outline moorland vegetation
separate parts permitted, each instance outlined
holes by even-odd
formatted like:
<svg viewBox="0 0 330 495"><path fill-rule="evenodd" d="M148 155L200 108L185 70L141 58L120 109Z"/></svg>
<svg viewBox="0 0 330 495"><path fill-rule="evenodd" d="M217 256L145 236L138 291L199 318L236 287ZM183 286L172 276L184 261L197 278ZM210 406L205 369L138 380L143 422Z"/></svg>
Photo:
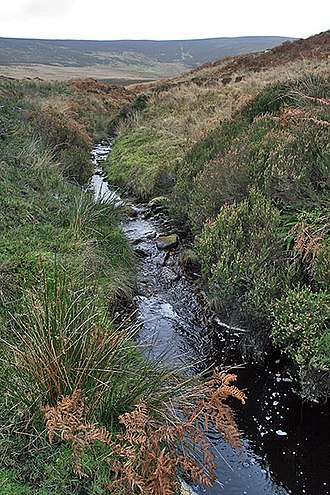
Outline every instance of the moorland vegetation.
<svg viewBox="0 0 330 495"><path fill-rule="evenodd" d="M253 358L259 357L273 344L290 358L300 383L300 394L307 399L327 400L330 394L329 265L330 244L329 227L329 158L330 102L329 49L330 31L307 39L292 42L262 53L229 58L205 65L177 78L132 87L144 100L144 108L128 110L117 128L118 136L108 163L108 179L144 198L167 195L170 199L170 215L195 235L194 247L199 257L211 305L228 320L250 328L243 345L247 355L252 348Z"/></svg>
<svg viewBox="0 0 330 495"><path fill-rule="evenodd" d="M239 436L231 410L224 400L231 395L244 402L246 396L232 384L235 376L219 372L207 377L191 377L147 361L133 343L134 327L120 315L127 308L135 286L135 262L132 250L119 227L120 208L108 201L96 201L86 188L92 171L90 151L93 141L106 138L119 110L125 116L130 108L139 108L140 102L131 91L88 80L65 83L47 83L36 80L19 81L1 78L0 83L0 236L0 344L1 360L0 385L0 494L7 495L127 494L132 493L167 495L179 493L178 476L186 476L196 482L211 483L215 480L215 464L202 425L213 424L234 447L239 447Z"/></svg>

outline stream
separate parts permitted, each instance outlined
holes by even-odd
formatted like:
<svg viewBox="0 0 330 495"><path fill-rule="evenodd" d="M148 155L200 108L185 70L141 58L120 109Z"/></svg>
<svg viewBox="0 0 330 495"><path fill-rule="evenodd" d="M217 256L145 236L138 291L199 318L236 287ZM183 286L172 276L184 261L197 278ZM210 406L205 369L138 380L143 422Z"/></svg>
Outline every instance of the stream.
<svg viewBox="0 0 330 495"><path fill-rule="evenodd" d="M330 434L329 430L330 408L316 403L304 403L294 392L286 360L280 354L272 353L262 365L253 363L244 364L237 350L241 332L227 328L211 319L199 284L180 267L178 249L164 250L158 249L156 241L160 234L173 234L170 222L162 212L154 211L145 203L122 199L117 190L107 183L102 168L102 162L111 150L110 145L95 145L92 155L95 171L91 181L91 189L95 196L110 199L119 204L128 202L132 214L122 221L122 228L137 254L139 261L138 292L135 299L140 327L138 339L144 350L151 358L166 360L166 364L191 366L198 371L207 365L230 366L241 365L235 372L238 376L236 386L247 391L248 399L246 405L233 404L238 425L243 434L243 449L240 458L216 433L210 436L216 456L218 482L211 488L191 487L198 494L205 493L211 495L323 495L330 494Z"/></svg>

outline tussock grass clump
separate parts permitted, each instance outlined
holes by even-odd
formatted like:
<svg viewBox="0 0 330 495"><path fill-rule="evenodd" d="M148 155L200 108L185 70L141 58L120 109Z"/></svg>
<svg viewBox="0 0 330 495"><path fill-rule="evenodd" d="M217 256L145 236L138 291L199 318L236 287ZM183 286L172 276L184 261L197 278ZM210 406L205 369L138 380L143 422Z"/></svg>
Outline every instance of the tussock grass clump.
<svg viewBox="0 0 330 495"><path fill-rule="evenodd" d="M87 393L91 409L95 408L104 390L116 369L115 365L123 345L124 337L120 331L115 331L111 324L106 325L98 307L94 290L82 283L81 288L73 286L64 271L55 266L55 272L53 277L46 278L39 288L29 290L24 296L20 315L14 316L14 324L11 329L11 338L5 342L9 352L6 357L9 363L14 363L15 371L9 388L31 408L38 413L42 404L55 405L61 396L73 393L75 389L81 388ZM100 326L105 327L102 331Z"/></svg>
<svg viewBox="0 0 330 495"><path fill-rule="evenodd" d="M2 388L6 406L4 431L15 428L15 436L29 435L45 449L50 447L37 437L43 429L43 416L46 424L48 440L59 448L69 444L71 455L69 462L78 478L94 481L102 474L99 483L105 493L149 493L173 495L176 491L178 476L183 474L194 482L211 486L215 480L214 455L206 435L209 428L216 428L233 448L240 449L240 438L231 409L225 402L228 397L234 397L244 403L247 396L232 384L236 376L216 371L212 377L190 377L177 371L172 371L145 360L132 343L132 333L136 329L125 326L120 328L107 318L93 288L80 281L80 285L72 285L72 281L60 267L56 266L54 275L45 278L41 288L26 291L20 314L13 319L10 334L1 340L6 373L2 377ZM108 468L91 469L91 461L101 453L98 463L105 464ZM88 493L92 493L92 485L86 481L84 485ZM48 479L47 473L43 473L41 478Z"/></svg>

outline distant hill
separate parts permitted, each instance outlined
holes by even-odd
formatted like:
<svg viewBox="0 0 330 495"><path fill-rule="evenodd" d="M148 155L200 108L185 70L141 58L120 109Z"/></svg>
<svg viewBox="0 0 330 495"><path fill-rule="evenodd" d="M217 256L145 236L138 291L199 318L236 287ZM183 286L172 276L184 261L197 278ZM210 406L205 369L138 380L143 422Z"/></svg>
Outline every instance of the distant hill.
<svg viewBox="0 0 330 495"><path fill-rule="evenodd" d="M48 40L26 39L0 38L0 67L2 75L28 75L32 77L36 75L44 76L51 75L60 79L67 75L71 77L90 75L103 78L122 77L148 79L156 79L168 76L172 76L193 68L208 61L212 62L220 58L262 51L269 49L293 38L268 36L219 38L196 40L170 41L127 40L113 41Z"/></svg>

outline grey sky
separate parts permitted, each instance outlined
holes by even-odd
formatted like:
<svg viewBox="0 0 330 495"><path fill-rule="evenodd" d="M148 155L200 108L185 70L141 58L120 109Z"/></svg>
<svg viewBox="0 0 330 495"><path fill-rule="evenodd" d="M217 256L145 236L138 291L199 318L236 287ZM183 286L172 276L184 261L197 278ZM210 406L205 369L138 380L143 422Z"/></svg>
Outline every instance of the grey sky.
<svg viewBox="0 0 330 495"><path fill-rule="evenodd" d="M21 19L30 20L32 25L38 18L44 17L49 18L60 17L64 18L71 14L74 3L70 0L44 1L46 0L29 0L25 2L16 2L20 4L17 14L18 18Z"/></svg>
<svg viewBox="0 0 330 495"><path fill-rule="evenodd" d="M263 35L278 35L300 37L307 37L330 28L330 2L326 0L316 0L312 2L304 0L277 0L270 2L263 0L202 0L197 3L192 0L115 0L2 0L0 16L0 36L7 37L93 39L185 39L230 36Z"/></svg>

